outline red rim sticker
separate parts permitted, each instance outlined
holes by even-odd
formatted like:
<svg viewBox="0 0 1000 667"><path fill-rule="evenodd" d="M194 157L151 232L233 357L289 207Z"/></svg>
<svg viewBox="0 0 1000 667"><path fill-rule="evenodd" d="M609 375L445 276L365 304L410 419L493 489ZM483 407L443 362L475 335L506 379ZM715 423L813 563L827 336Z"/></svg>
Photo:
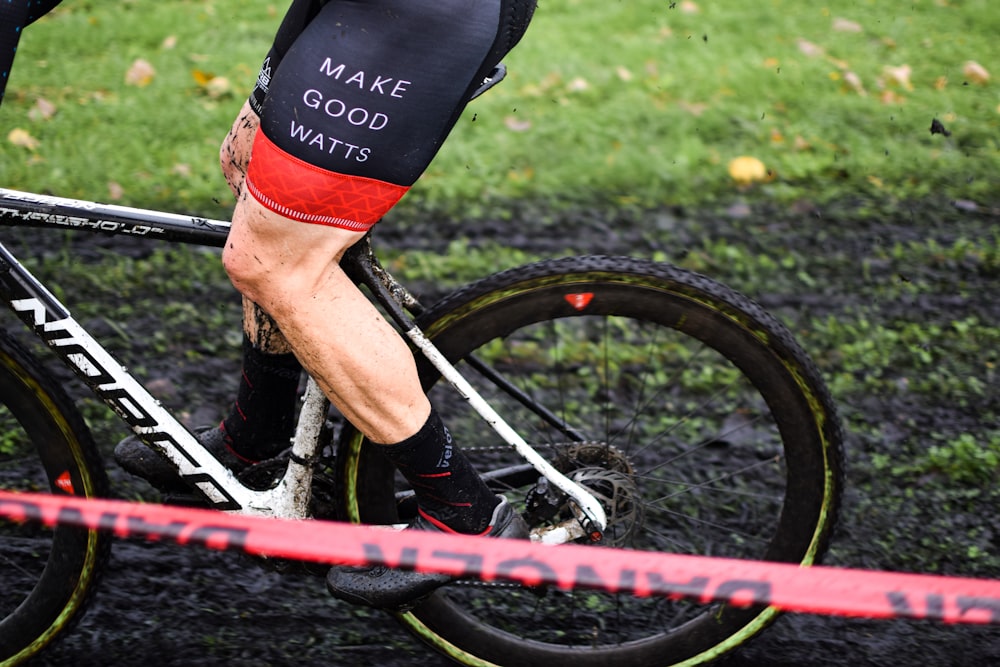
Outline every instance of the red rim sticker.
<svg viewBox="0 0 1000 667"><path fill-rule="evenodd" d="M589 292L583 293L574 293L565 295L564 298L574 309L581 311L587 308L593 298L594 294Z"/></svg>
<svg viewBox="0 0 1000 667"><path fill-rule="evenodd" d="M55 481L55 486L61 490L69 494L75 494L75 493L71 477L68 471L64 471Z"/></svg>

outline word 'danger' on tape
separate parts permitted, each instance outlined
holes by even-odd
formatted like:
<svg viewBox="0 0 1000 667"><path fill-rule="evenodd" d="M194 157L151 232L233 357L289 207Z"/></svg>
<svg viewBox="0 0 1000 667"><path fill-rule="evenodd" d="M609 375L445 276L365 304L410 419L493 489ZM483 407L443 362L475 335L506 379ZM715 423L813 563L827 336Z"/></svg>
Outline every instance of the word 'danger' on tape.
<svg viewBox="0 0 1000 667"><path fill-rule="evenodd" d="M526 540L487 540L477 537L414 531L402 531L317 520L296 521L234 514L210 510L59 495L0 492L0 518L106 531L120 537L136 536L219 549L239 550L253 555L346 565L377 564L484 580L507 580L535 587L583 588L645 596L685 597L703 602L717 601L742 606L769 605L785 611L858 617L927 619L951 623L1000 623L1000 581L840 568L626 550L600 546L536 544Z"/></svg>

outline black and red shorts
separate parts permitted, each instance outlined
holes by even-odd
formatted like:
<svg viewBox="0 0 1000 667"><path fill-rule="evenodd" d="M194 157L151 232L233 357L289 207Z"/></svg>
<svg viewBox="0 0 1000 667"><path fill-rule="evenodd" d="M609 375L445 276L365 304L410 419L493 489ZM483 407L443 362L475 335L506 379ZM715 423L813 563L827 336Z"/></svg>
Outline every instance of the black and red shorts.
<svg viewBox="0 0 1000 667"><path fill-rule="evenodd" d="M261 117L247 176L247 190L265 207L294 220L364 231L371 227L403 196L429 164L475 90L523 34L535 6L533 0L296 0L287 14L261 72L251 102Z"/></svg>

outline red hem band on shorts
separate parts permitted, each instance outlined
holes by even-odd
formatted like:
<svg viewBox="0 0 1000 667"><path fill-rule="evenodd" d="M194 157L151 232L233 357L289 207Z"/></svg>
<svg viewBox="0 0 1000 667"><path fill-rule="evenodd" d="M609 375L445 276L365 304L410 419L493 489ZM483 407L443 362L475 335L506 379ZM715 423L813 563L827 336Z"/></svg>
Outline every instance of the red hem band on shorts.
<svg viewBox="0 0 1000 667"><path fill-rule="evenodd" d="M355 231L367 231L399 201L409 188L374 179L336 173L312 165L282 150L267 138L262 131L258 131L255 138L246 180L247 191L266 208L285 217L302 222L333 226Z"/></svg>

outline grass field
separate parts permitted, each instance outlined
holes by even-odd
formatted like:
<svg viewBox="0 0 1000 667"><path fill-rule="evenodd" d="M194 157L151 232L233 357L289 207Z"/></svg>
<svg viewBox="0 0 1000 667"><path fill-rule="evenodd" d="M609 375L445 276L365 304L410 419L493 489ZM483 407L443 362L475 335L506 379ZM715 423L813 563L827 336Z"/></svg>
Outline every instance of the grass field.
<svg viewBox="0 0 1000 667"><path fill-rule="evenodd" d="M482 215L486 207L516 198L553 204L705 205L738 197L821 201L861 195L890 200L936 195L995 204L1000 163L999 8L988 0L843 1L819 5L781 0L751 3L723 0L712 2L542 0L527 36L506 60L510 78L472 106L408 200L408 205ZM96 3L68 1L25 33L2 115L0 182L12 187L222 215L230 198L215 166L217 145L251 87L283 9L283 3L212 0ZM730 162L741 155L758 159L764 170L743 184L730 175ZM930 133L935 119L950 135Z"/></svg>

